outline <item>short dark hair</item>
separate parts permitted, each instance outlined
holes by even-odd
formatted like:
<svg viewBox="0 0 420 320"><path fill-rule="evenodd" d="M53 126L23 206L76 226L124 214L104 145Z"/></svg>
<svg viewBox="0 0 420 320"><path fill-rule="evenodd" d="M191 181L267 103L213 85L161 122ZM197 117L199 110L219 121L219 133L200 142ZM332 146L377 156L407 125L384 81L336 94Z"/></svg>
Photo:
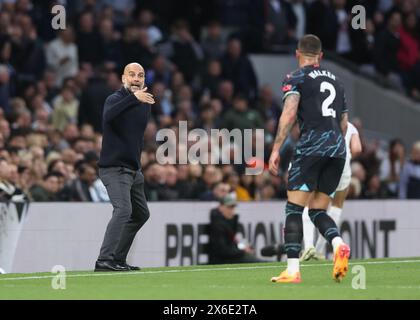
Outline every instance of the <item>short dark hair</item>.
<svg viewBox="0 0 420 320"><path fill-rule="evenodd" d="M62 173L55 171L53 171L48 173L43 176L43 181L47 181L50 177L57 177L59 179L64 177Z"/></svg>
<svg viewBox="0 0 420 320"><path fill-rule="evenodd" d="M316 36L312 34L307 34L301 38L298 44L298 50L304 55L310 55L314 56L320 54L320 53L322 49L322 45L320 39Z"/></svg>

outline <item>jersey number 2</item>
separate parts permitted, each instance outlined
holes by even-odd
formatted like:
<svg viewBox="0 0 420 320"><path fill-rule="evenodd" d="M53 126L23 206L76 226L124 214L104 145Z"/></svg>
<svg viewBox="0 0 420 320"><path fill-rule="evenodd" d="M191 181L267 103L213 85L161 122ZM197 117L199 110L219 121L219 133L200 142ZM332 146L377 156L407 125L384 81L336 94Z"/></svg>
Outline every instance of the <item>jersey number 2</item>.
<svg viewBox="0 0 420 320"><path fill-rule="evenodd" d="M320 91L322 92L329 91L329 96L323 101L322 106L322 114L325 118L330 116L334 118L336 118L336 112L334 109L330 108L330 106L333 102L336 96L336 91L334 87L331 83L325 81L321 83L320 87Z"/></svg>

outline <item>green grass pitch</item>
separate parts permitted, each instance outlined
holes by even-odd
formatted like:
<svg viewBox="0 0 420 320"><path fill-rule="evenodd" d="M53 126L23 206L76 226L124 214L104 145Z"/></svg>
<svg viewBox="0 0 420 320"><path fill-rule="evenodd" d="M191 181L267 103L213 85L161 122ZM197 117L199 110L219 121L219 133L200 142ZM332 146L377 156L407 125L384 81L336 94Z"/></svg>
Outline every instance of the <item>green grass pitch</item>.
<svg viewBox="0 0 420 320"><path fill-rule="evenodd" d="M351 260L347 277L340 283L336 283L331 279L332 261L308 262L301 265L302 284L278 284L270 282L270 278L279 274L285 267L285 263L269 263L230 265L153 268L145 268L138 272L120 273L66 272L66 288L59 290L52 289L53 273L20 274L8 274L0 275L0 299L135 299L158 300L208 300L311 299L420 299L420 257L410 259L391 259ZM361 284L360 266L364 266L365 271L366 289L353 289L352 283Z"/></svg>

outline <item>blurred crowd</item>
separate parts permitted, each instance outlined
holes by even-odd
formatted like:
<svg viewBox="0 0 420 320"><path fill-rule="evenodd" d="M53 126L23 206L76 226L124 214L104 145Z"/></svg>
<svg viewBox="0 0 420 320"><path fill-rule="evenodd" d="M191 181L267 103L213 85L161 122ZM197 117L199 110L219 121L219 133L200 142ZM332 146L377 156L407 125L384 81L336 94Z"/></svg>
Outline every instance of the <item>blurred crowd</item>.
<svg viewBox="0 0 420 320"><path fill-rule="evenodd" d="M266 167L282 107L270 86L259 83L248 54L254 52L290 52L300 37L307 32L319 35L325 48L355 62L369 72L381 73L394 85L404 87L413 98L420 96L418 37L417 14L419 7L416 1L364 1L234 0L226 1L182 0L178 1L160 0L124 1L92 0L76 1L0 0L0 201L28 198L33 201L109 201L106 191L97 174L97 162L102 142L102 108L106 97L121 86L122 68L129 62L138 61L146 68L146 84L157 102L152 108L152 118L146 130L142 165L145 178L145 192L149 201L180 200L216 200L234 190L239 201L281 199L286 197L287 169L299 132L296 125L281 151L282 167L280 176L271 176L267 170L256 176L244 175L245 165L201 165L197 164L161 165L156 160L156 133L163 128L171 128L177 133L180 121L187 121L189 129L201 128L208 132L213 128L264 129L264 137L256 137L264 142L264 159L250 159ZM420 145L406 146L398 139L392 140L387 148L363 139L364 151L352 164L353 174L349 198L408 198L418 185L411 177L420 165ZM357 3L365 4L368 15L366 31L350 29L350 6ZM66 4L66 30L51 29L51 7L56 4ZM354 123L363 137L362 122L354 118Z"/></svg>

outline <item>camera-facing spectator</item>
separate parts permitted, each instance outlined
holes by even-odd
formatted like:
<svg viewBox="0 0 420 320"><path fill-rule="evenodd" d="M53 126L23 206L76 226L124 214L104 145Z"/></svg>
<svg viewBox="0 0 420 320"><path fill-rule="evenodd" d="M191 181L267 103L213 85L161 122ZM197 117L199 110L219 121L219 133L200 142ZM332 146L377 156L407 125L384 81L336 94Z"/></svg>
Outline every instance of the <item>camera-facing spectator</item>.
<svg viewBox="0 0 420 320"><path fill-rule="evenodd" d="M76 167L77 178L72 181L70 185L71 201L84 202L97 202L106 201L102 196L102 190L99 185L94 183L99 179L97 173L94 167L83 161L81 161Z"/></svg>
<svg viewBox="0 0 420 320"><path fill-rule="evenodd" d="M19 175L18 177L17 166L12 164L9 164L5 158L0 158L0 201L5 202L13 201L17 202L24 201L26 197L22 190L20 190L17 186Z"/></svg>
<svg viewBox="0 0 420 320"><path fill-rule="evenodd" d="M411 152L411 156L409 161L405 162L400 176L399 189L399 199L420 199L420 141L418 141L413 144Z"/></svg>
<svg viewBox="0 0 420 320"><path fill-rule="evenodd" d="M54 107L52 114L52 123L54 128L62 131L69 124L77 124L78 116L79 102L75 96L72 90L68 87L63 87L61 91L60 95L55 98L53 103Z"/></svg>
<svg viewBox="0 0 420 320"><path fill-rule="evenodd" d="M61 173L56 172L52 172L47 174L43 177L42 181L37 183L30 188L30 196L33 201L38 202L49 202L58 201L57 195L60 190L60 178L62 177Z"/></svg>
<svg viewBox="0 0 420 320"><path fill-rule="evenodd" d="M216 183L213 187L211 191L208 191L204 193L200 196L200 200L203 201L220 201L220 199L224 198L230 191L230 186L226 183L220 181Z"/></svg>

